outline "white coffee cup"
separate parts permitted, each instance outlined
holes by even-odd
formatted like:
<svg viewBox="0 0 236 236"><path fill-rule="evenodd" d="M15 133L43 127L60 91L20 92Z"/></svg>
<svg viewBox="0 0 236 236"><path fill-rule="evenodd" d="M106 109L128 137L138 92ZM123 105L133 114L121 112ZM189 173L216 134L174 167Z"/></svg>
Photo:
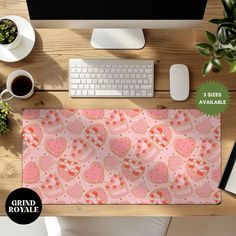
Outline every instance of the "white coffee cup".
<svg viewBox="0 0 236 236"><path fill-rule="evenodd" d="M32 96L34 92L34 82L33 78L30 73L26 72L28 71L20 70L15 70L17 71L13 71L8 77L6 81L6 89L2 91L0 95L0 99L3 101L8 101L13 98L24 99L28 98ZM31 81L32 85L31 89L30 89L28 93L23 95L18 95L14 93L12 89L12 85L15 79L19 78L20 76L24 76L28 78ZM4 95L7 93L9 93L11 96L7 98L4 98Z"/></svg>

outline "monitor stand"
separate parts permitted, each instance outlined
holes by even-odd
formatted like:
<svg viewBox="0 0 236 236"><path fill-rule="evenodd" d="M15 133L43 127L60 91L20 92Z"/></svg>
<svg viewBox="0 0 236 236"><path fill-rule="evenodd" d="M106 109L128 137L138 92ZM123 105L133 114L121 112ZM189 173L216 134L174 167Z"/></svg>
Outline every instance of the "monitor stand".
<svg viewBox="0 0 236 236"><path fill-rule="evenodd" d="M145 40L144 36L143 31L142 29L102 29L98 28L100 29L94 29L92 34L91 43L92 46L97 49L139 49L143 48L145 44Z"/></svg>

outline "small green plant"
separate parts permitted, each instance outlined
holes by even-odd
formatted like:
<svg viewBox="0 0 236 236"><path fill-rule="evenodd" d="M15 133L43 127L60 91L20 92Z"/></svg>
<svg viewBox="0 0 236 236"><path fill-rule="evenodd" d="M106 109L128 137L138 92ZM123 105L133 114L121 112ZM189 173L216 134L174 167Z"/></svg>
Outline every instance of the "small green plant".
<svg viewBox="0 0 236 236"><path fill-rule="evenodd" d="M16 38L18 34L18 30L16 25L12 20L8 19L3 19L1 20L0 21L0 44L9 44L13 42Z"/></svg>
<svg viewBox="0 0 236 236"><path fill-rule="evenodd" d="M209 58L207 62L203 65L202 72L203 76L205 76L212 70L216 70L220 71L223 67L222 63L223 59L228 63L230 68L229 71L232 72L236 72L236 0L221 0L224 7L224 19L211 19L210 22L217 25L217 30L216 34L206 31L205 32L206 37L208 41L207 43L197 43L196 46L197 49L200 54Z"/></svg>
<svg viewBox="0 0 236 236"><path fill-rule="evenodd" d="M9 132L8 123L8 116L10 108L8 104L8 103L0 101L0 135L5 134Z"/></svg>

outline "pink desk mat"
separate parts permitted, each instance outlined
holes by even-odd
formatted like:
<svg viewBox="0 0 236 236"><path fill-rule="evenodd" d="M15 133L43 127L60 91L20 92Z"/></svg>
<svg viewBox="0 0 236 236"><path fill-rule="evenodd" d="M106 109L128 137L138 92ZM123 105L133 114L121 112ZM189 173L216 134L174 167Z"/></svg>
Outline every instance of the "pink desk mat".
<svg viewBox="0 0 236 236"><path fill-rule="evenodd" d="M221 200L221 194L217 187L221 176L221 137L220 118L207 117L197 110L159 110L155 109L143 110L139 109L127 110L89 110L67 109L28 109L23 111L23 186L35 190L40 196L44 204L218 204Z"/></svg>

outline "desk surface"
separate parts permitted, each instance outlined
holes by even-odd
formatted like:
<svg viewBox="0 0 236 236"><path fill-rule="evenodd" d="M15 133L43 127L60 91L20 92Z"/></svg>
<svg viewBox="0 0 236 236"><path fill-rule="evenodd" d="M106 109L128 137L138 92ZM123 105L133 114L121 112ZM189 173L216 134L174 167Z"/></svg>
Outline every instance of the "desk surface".
<svg viewBox="0 0 236 236"><path fill-rule="evenodd" d="M223 134L222 141L222 156L223 162L222 169L224 167L235 139L236 130L236 87L235 74L229 74L226 70L220 73L211 73L206 79L201 76L201 67L204 62L204 58L196 53L194 46L196 42L204 40L204 28L215 32L215 26L207 22L211 18L222 17L223 10L220 0L209 0L203 24L194 29L168 30L145 30L146 46L143 50L94 50L90 45L91 30L47 29L36 29L36 44L31 54L25 59L17 63L6 63L0 62L0 86L5 84L5 79L11 71L21 68L29 71L33 76L36 82L37 91L32 98L22 101L11 100L12 113L10 119L11 132L5 136L0 137L0 215L5 214L4 205L7 195L13 190L21 186L22 177L21 154L22 150L20 133L22 121L22 108L122 108L153 108L159 105L163 105L169 108L194 108L194 92L200 83L208 79L222 80L232 92L232 103L230 109L222 117ZM147 99L72 99L68 97L68 58L82 58L80 57L95 58L151 58L155 60L155 98ZM126 206L118 206L110 205L102 206L60 205L48 205L43 207L43 215L78 216L103 216L107 215L146 216L168 215L172 216L193 215L227 215L236 213L236 198L228 194L222 193L223 199L221 204L216 206L196 205L172 205ZM191 76L191 97L187 102L177 103L171 100L168 92L169 86L169 77L168 73L170 64L183 63L189 67ZM0 16L14 14L28 18L25 0L0 0ZM9 170L10 175L3 175L3 166Z"/></svg>

